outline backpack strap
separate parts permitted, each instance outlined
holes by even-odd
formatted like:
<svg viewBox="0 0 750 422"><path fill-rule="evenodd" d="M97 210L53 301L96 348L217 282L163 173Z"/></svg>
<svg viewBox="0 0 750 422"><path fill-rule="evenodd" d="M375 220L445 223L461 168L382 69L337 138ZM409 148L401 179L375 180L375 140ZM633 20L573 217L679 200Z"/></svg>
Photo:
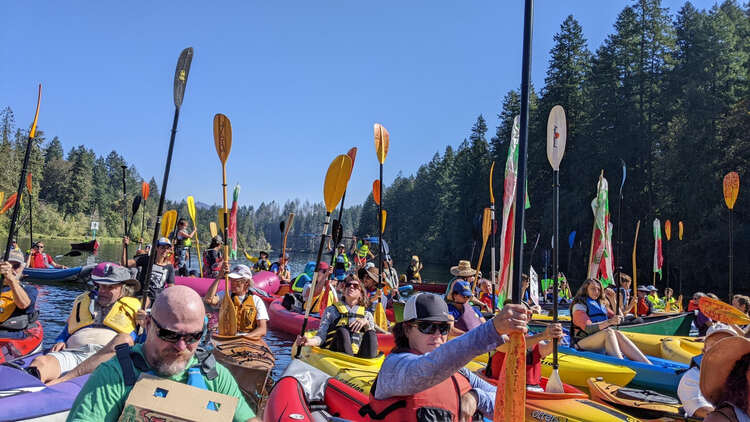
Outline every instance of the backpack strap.
<svg viewBox="0 0 750 422"><path fill-rule="evenodd" d="M202 373L206 378L210 380L214 379L218 376L218 372L216 368L216 362L215 358L211 352L207 350L203 347L199 347L195 352L195 356L197 359Z"/></svg>
<svg viewBox="0 0 750 422"><path fill-rule="evenodd" d="M130 347L128 344L123 343L116 346L115 348L116 356L122 370L124 384L128 387L132 387L136 381L133 359L131 358Z"/></svg>

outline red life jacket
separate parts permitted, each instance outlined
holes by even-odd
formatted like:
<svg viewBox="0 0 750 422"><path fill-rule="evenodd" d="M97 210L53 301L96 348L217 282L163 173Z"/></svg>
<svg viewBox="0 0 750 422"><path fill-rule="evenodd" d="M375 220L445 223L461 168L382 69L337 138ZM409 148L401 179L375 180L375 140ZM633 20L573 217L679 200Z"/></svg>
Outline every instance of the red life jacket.
<svg viewBox="0 0 750 422"><path fill-rule="evenodd" d="M699 305L697 300L690 300L688 306L687 311L689 312L700 309L699 308Z"/></svg>
<svg viewBox="0 0 750 422"><path fill-rule="evenodd" d="M31 268L39 268L43 269L50 268L49 259L46 253L41 252L32 253Z"/></svg>
<svg viewBox="0 0 750 422"><path fill-rule="evenodd" d="M526 381L527 385L539 386L541 382L541 355L539 349L539 344L536 344L531 351L527 351L526 356ZM494 379L498 378L504 365L505 357L507 355L503 352L496 352L493 356L490 365L491 372L490 370L489 376Z"/></svg>
<svg viewBox="0 0 750 422"><path fill-rule="evenodd" d="M359 414L363 416L367 415L374 420L386 420L410 422L415 422L436 420L458 422L460 415L460 405L461 397L473 388L465 376L458 372L434 386L411 396L399 396L381 400L375 399L374 395L377 382L376 378L370 393L369 403L359 410ZM395 350L391 353L415 353L409 350ZM396 379L392 382L401 382Z"/></svg>
<svg viewBox="0 0 750 422"><path fill-rule="evenodd" d="M646 302L645 298L638 298L637 306L638 314L639 315L648 315L649 313L649 308L647 303Z"/></svg>

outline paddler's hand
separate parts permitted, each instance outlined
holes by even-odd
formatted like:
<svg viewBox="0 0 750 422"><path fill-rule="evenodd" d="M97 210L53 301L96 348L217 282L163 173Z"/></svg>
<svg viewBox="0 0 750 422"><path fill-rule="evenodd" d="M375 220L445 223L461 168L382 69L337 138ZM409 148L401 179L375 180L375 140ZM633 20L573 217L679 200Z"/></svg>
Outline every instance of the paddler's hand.
<svg viewBox="0 0 750 422"><path fill-rule="evenodd" d="M225 278L226 274L230 273L229 263L228 261L224 261L219 270L218 278L220 279Z"/></svg>
<svg viewBox="0 0 750 422"><path fill-rule="evenodd" d="M504 306L502 310L492 319L495 328L498 334L523 333L525 334L528 330L527 322L529 318L529 315L525 306L520 304L509 304Z"/></svg>
<svg viewBox="0 0 750 422"><path fill-rule="evenodd" d="M478 400L477 393L472 390L461 396L460 408L461 412L459 416L459 422L471 422L473 419L473 417L477 410Z"/></svg>
<svg viewBox="0 0 750 422"><path fill-rule="evenodd" d="M130 240L128 236L124 236L122 240L123 245L128 246L130 242Z"/></svg>
<svg viewBox="0 0 750 422"><path fill-rule="evenodd" d="M297 336L296 341L295 339L295 344L299 346L304 346L307 344L309 339L307 337L303 336Z"/></svg>
<svg viewBox="0 0 750 422"><path fill-rule="evenodd" d="M368 325L366 320L364 319L354 319L349 325L350 328L352 332L357 332L364 331L364 327Z"/></svg>
<svg viewBox="0 0 750 422"><path fill-rule="evenodd" d="M18 278L13 270L12 265L10 262L5 261L5 262L0 263L0 273L9 283L18 282ZM2 283L1 279L0 283Z"/></svg>
<svg viewBox="0 0 750 422"><path fill-rule="evenodd" d="M147 313L144 309L140 309L136 311L135 318L136 324L140 326L144 326L147 317Z"/></svg>
<svg viewBox="0 0 750 422"><path fill-rule="evenodd" d="M50 349L52 352L56 352L60 351L64 349L66 345L65 342L59 342L52 346L52 348Z"/></svg>
<svg viewBox="0 0 750 422"><path fill-rule="evenodd" d="M615 326L619 325L622 321L622 316L618 315L615 316L607 320L608 326Z"/></svg>
<svg viewBox="0 0 750 422"><path fill-rule="evenodd" d="M563 332L562 325L559 323L553 323L548 325L544 332L544 340L562 339L564 333Z"/></svg>

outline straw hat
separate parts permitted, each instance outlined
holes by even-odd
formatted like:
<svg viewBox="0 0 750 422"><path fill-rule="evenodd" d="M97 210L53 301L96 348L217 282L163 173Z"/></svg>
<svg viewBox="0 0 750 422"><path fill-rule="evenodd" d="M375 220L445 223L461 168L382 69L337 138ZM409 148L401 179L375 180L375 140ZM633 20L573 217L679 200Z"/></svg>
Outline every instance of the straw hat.
<svg viewBox="0 0 750 422"><path fill-rule="evenodd" d="M728 378L736 362L750 352L750 339L742 337L728 337L717 342L704 356L701 363L700 380L700 389L704 397L710 402L716 405L720 398L727 384Z"/></svg>
<svg viewBox="0 0 750 422"><path fill-rule="evenodd" d="M460 260L457 266L451 267L450 272L453 275L459 277L465 277L472 276L476 274L475 270L471 268L470 262L466 260Z"/></svg>

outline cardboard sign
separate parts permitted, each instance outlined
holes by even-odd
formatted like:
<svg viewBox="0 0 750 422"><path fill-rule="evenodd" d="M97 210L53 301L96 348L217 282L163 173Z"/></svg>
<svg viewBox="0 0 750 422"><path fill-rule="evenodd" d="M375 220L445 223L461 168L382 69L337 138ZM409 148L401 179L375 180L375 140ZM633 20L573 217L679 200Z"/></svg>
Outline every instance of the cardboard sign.
<svg viewBox="0 0 750 422"><path fill-rule="evenodd" d="M238 402L238 398L202 389L173 381L152 376L142 373L141 376L129 394L123 412L119 418L119 422L228 422L232 421ZM209 403L213 403L216 410L209 409Z"/></svg>
<svg viewBox="0 0 750 422"><path fill-rule="evenodd" d="M535 306L539 304L539 280L538 275L534 269L530 266L529 277L529 292L531 300Z"/></svg>

